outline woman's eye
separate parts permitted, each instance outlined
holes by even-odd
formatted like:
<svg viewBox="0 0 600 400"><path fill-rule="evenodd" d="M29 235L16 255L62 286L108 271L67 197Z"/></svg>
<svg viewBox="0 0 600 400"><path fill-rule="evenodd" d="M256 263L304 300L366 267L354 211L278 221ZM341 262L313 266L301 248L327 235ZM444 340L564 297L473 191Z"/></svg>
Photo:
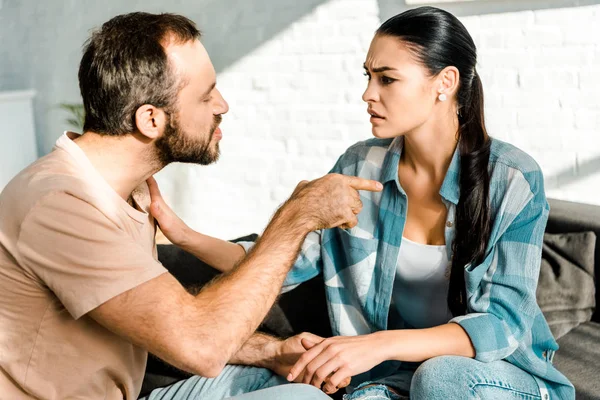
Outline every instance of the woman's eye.
<svg viewBox="0 0 600 400"><path fill-rule="evenodd" d="M369 80L371 79L371 75L367 72L366 71L362 74L367 77L368 81Z"/></svg>
<svg viewBox="0 0 600 400"><path fill-rule="evenodd" d="M394 82L396 80L385 76L382 76L381 79L381 83L385 85L388 85Z"/></svg>
<svg viewBox="0 0 600 400"><path fill-rule="evenodd" d="M212 96L210 96L206 98L202 101L205 102L209 102L212 98Z"/></svg>

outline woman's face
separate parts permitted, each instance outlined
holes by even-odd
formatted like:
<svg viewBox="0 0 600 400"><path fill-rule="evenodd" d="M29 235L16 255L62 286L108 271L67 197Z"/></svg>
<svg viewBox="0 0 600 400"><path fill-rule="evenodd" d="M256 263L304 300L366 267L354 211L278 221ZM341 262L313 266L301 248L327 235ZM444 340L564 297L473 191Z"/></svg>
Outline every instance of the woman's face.
<svg viewBox="0 0 600 400"><path fill-rule="evenodd" d="M364 101L368 103L368 112L371 116L372 131L373 135L379 138L391 138L409 133L426 123L430 119L439 94L439 83L435 78L430 76L428 70L416 60L403 42L397 38L384 35L376 35L371 43L364 66L365 72L369 79L368 86L362 97Z"/></svg>

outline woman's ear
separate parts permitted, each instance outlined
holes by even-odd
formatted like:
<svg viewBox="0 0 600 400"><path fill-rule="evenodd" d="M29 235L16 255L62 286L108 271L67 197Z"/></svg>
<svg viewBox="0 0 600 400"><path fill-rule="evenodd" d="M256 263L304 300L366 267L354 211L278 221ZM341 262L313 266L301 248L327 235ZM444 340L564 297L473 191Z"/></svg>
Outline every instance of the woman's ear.
<svg viewBox="0 0 600 400"><path fill-rule="evenodd" d="M135 115L135 122L137 130L146 137L153 140L161 136L164 130L166 119L166 115L163 110L149 104L144 104L137 109Z"/></svg>
<svg viewBox="0 0 600 400"><path fill-rule="evenodd" d="M438 74L439 80L439 86L442 91L449 97L453 95L458 91L460 80L460 74L457 68L453 66L447 67Z"/></svg>

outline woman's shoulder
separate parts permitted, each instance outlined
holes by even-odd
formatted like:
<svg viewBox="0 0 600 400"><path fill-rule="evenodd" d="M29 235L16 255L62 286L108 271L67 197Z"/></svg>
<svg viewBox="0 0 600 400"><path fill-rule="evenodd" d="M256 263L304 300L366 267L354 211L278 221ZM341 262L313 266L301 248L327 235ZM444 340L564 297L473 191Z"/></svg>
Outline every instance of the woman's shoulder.
<svg viewBox="0 0 600 400"><path fill-rule="evenodd" d="M517 147L516 146L498 139L491 138L490 163L493 167L496 164L500 164L512 169L519 171L524 174L535 172L541 173L541 168L532 156Z"/></svg>
<svg viewBox="0 0 600 400"><path fill-rule="evenodd" d="M527 201L532 198L544 204L546 204L544 186L544 178L541 168L532 156L512 144L496 139L492 139L490 154L491 184L492 190L491 194L492 200L492 204L496 203L500 204L508 200L512 202L519 203L517 198L523 197L522 201Z"/></svg>

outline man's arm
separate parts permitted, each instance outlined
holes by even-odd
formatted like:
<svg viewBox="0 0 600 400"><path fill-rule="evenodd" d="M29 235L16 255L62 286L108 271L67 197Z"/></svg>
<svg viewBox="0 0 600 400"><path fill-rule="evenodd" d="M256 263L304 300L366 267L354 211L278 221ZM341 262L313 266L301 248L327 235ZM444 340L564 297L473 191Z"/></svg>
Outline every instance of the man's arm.
<svg viewBox="0 0 600 400"><path fill-rule="evenodd" d="M208 285L195 297L191 295L169 274L165 274L110 300L89 313L91 317L106 327L144 347L154 354L181 369L207 377L216 377L230 358L255 330L274 302L290 265L296 257L300 245L306 233L301 227L286 223L286 216L277 215L255 248L237 268ZM162 338L177 338L171 344Z"/></svg>
<svg viewBox="0 0 600 400"><path fill-rule="evenodd" d="M305 332L283 340L261 333L255 333L249 339L229 362L231 364L251 365L271 369L279 375L283 377L288 377L291 369L302 355L308 350L322 342L323 338L307 332ZM336 385L331 384L328 378L324 383L328 384L329 394L349 385L351 378L342 380ZM301 383L305 375L301 374L293 381Z"/></svg>
<svg viewBox="0 0 600 400"><path fill-rule="evenodd" d="M279 209L255 246L238 266L203 288L198 295L192 296L169 274L164 274L115 297L90 312L91 317L109 329L127 338L178 368L207 377L216 377L225 365L248 339L266 315L278 295L284 279L297 255L303 240L309 231L343 225L352 226L356 224L356 215L362 207L356 189L378 191L382 189L379 183L358 178L332 175L309 183L302 183L283 207ZM174 336L178 340L170 341Z"/></svg>

